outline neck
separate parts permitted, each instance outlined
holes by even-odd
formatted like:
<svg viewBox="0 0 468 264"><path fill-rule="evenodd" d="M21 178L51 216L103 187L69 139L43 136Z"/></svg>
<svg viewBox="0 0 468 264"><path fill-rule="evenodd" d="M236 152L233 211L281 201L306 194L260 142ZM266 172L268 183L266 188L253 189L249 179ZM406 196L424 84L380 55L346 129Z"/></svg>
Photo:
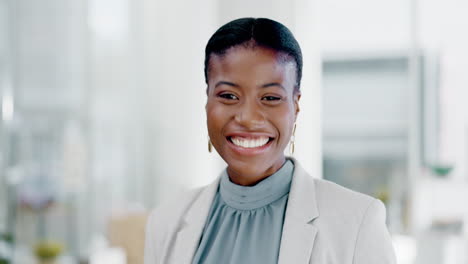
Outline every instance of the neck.
<svg viewBox="0 0 468 264"><path fill-rule="evenodd" d="M261 166L253 166L247 169L243 168L243 171L238 171L228 165L227 172L231 181L236 184L244 186L251 186L255 185L259 182L270 176L276 172L282 167L286 160L287 159L283 156L265 170L259 172L254 170Z"/></svg>

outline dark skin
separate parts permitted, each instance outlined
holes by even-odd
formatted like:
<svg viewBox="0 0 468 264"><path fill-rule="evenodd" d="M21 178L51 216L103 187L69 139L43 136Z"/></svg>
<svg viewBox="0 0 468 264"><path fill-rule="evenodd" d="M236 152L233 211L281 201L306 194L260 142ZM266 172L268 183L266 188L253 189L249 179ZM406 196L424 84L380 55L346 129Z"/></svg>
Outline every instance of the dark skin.
<svg viewBox="0 0 468 264"><path fill-rule="evenodd" d="M206 111L209 137L214 147L228 165L227 172L232 182L245 186L252 186L279 170L286 161L284 151L289 142L296 119L299 112L299 101L301 94L295 87L296 81L296 67L293 59L284 60L284 54L268 48L235 46L229 49L224 56L211 55L208 80ZM234 144L230 137L240 137L246 140L269 138L268 143L264 147L246 149Z"/></svg>

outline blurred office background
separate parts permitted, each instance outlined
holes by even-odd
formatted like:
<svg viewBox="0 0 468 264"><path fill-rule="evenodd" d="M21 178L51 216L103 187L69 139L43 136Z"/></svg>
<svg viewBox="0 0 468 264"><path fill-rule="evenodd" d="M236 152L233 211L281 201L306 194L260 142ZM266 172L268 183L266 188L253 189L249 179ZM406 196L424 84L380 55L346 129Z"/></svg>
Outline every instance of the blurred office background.
<svg viewBox="0 0 468 264"><path fill-rule="evenodd" d="M167 197L210 182L226 166L216 153L208 154L205 112L205 86L203 76L204 47L209 37L221 25L235 18L248 16L273 18L287 25L298 38L304 53L303 93L296 140L296 156L314 177L327 179L383 200L387 207L387 222L393 237L400 264L468 264L468 83L468 2L460 0L396 0L392 1L350 0L258 0L254 1L202 0L198 1L104 0L75 1L71 0L0 0L0 263L28 264L37 262L41 256L56 255L55 263L141 264L145 219L148 211Z"/></svg>

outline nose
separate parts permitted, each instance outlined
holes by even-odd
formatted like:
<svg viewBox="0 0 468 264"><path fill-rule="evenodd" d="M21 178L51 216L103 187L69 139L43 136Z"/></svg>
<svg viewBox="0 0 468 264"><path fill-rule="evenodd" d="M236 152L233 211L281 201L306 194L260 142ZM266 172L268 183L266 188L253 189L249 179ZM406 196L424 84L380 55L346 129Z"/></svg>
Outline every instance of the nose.
<svg viewBox="0 0 468 264"><path fill-rule="evenodd" d="M265 118L264 114L261 109L256 102L247 101L240 105L238 110L235 116L235 121L240 125L250 130L255 130L255 129L263 126L265 122Z"/></svg>

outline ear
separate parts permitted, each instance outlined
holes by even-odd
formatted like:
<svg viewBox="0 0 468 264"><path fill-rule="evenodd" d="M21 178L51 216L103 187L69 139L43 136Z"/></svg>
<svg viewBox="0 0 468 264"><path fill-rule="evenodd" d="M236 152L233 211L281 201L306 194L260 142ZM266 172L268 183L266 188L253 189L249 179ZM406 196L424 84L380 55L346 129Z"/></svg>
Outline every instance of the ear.
<svg viewBox="0 0 468 264"><path fill-rule="evenodd" d="M300 108L299 103L301 96L301 92L299 91L295 91L293 97L295 112L295 118L296 120L299 112L300 112Z"/></svg>

